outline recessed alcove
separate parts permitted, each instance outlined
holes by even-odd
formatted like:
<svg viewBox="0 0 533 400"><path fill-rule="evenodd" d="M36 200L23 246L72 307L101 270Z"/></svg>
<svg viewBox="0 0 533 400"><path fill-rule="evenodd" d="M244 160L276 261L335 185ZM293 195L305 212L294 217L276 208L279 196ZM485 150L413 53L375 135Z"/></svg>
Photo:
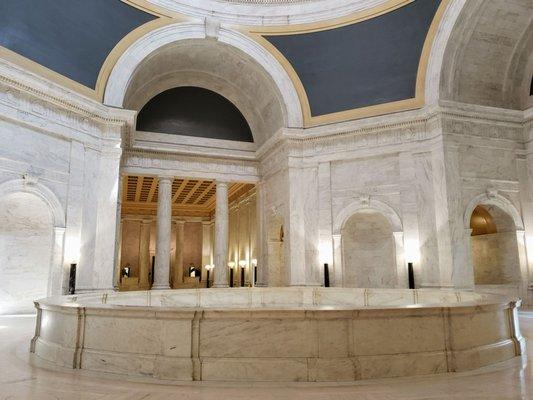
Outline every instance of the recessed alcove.
<svg viewBox="0 0 533 400"><path fill-rule="evenodd" d="M248 123L237 107L224 97L210 90L197 87L186 86L169 89L157 95L146 103L137 115L137 130L188 136L192 136L235 141L253 142L253 137Z"/></svg>

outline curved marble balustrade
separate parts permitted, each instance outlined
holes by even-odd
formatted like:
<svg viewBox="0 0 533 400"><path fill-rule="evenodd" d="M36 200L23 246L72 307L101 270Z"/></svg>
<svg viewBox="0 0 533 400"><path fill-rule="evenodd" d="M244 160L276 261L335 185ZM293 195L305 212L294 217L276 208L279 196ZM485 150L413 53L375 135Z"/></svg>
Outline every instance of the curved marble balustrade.
<svg viewBox="0 0 533 400"><path fill-rule="evenodd" d="M326 288L230 288L224 289L206 289L96 293L48 298L34 302L38 311L36 333L31 344L31 351L38 357L59 366L162 380L187 381L352 381L364 379L431 374L469 370L510 359L525 352L525 343L518 326L517 309L521 301L498 296L459 291Z"/></svg>

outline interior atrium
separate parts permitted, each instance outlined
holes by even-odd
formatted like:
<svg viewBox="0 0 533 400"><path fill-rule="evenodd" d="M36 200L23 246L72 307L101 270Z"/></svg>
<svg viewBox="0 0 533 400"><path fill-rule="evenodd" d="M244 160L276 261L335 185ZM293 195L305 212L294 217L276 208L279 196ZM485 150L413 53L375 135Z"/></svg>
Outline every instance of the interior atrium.
<svg viewBox="0 0 533 400"><path fill-rule="evenodd" d="M527 341L533 337L533 115L533 0L0 0L0 353L0 399L336 399L533 399L533 350Z"/></svg>

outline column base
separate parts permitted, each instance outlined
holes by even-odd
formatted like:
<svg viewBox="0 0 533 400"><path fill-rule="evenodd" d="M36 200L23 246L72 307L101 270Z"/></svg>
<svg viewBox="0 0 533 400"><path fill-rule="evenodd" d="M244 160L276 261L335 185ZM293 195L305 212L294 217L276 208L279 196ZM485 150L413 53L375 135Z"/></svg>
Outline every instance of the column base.
<svg viewBox="0 0 533 400"><path fill-rule="evenodd" d="M214 284L210 287L215 288L228 288L229 286L229 284L215 284L217 283Z"/></svg>
<svg viewBox="0 0 533 400"><path fill-rule="evenodd" d="M168 284L166 285L162 284L162 285L153 284L155 285L152 285L151 290L169 290L171 289L169 285Z"/></svg>

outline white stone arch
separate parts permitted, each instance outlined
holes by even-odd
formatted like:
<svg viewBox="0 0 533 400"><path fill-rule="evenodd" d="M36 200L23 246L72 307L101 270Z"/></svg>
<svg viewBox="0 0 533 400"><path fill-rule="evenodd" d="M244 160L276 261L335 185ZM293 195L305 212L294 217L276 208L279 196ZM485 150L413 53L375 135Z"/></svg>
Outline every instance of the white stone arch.
<svg viewBox="0 0 533 400"><path fill-rule="evenodd" d="M501 195L496 193L483 193L472 198L466 207L463 219L465 229L470 229L470 219L475 208L479 205L493 205L498 207L508 214L513 220L516 230L524 230L524 226L520 214L514 205L508 199Z"/></svg>
<svg viewBox="0 0 533 400"><path fill-rule="evenodd" d="M344 271L343 254L341 233L342 229L350 217L358 212L365 211L376 211L383 215L389 222L391 226L394 239L397 280L397 287L402 288L408 287L408 278L405 260L405 252L403 228L401 219L397 212L389 205L381 201L373 199L364 198L355 201L351 203L339 212L334 221L333 226L333 249L334 253L333 257L334 277L335 286L344 286Z"/></svg>
<svg viewBox="0 0 533 400"><path fill-rule="evenodd" d="M0 184L0 199L11 194L20 193L27 193L36 196L47 204L52 215L53 227L53 235L51 253L50 267L48 276L47 291L48 295L58 295L64 293L63 282L63 276L64 272L63 263L63 256L65 229L65 212L60 202L55 194L46 186L38 182L35 178L26 176L22 179L11 180Z"/></svg>
<svg viewBox="0 0 533 400"><path fill-rule="evenodd" d="M121 56L113 68L108 79L104 95L104 104L122 108L130 81L137 67L152 53L163 46L183 40L192 39L206 39L206 26L202 23L189 23L176 23L164 26L148 33L132 44ZM287 127L303 127L303 115L297 92L288 74L275 57L259 44L243 33L224 27L220 27L217 38L219 42L227 44L242 51L255 60L270 76L275 83L283 101L286 123Z"/></svg>
<svg viewBox="0 0 533 400"><path fill-rule="evenodd" d="M445 52L453 30L456 26L456 23L463 9L469 0L451 0L448 4L441 20L431 48L425 80L425 105L433 105L437 104L440 97L440 89L441 77L443 73L444 59Z"/></svg>
<svg viewBox="0 0 533 400"><path fill-rule="evenodd" d="M384 215L391 225L393 232L398 232L403 231L401 219L394 209L390 206L382 201L371 199L368 200L360 199L353 202L340 211L335 219L333 227L333 235L340 235L342 229L348 219L354 214L363 210L376 211Z"/></svg>

